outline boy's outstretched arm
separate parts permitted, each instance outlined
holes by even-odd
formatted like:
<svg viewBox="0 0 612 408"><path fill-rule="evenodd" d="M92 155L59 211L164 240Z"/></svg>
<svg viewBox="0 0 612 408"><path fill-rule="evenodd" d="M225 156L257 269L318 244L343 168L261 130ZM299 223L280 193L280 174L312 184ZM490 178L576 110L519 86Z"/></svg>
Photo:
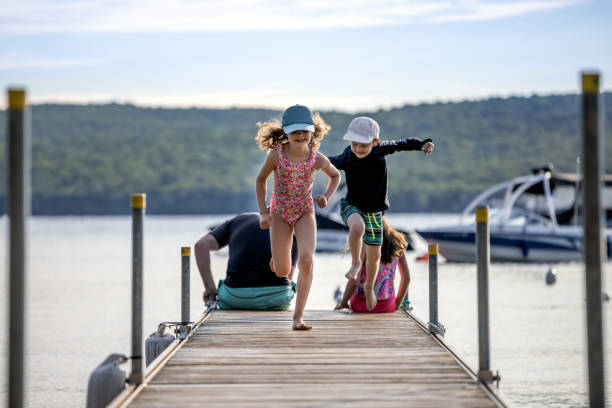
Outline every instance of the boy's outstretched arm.
<svg viewBox="0 0 612 408"><path fill-rule="evenodd" d="M270 151L256 179L256 184L255 188L260 218L260 226L263 230L269 228L270 224L270 215L266 203L266 195L267 191L266 184L268 178L277 165L277 155L275 151Z"/></svg>
<svg viewBox="0 0 612 408"><path fill-rule="evenodd" d="M399 151L403 151L422 150L425 154L429 154L434 150L434 145L431 138L423 140L416 138L405 138L407 139L400 140L382 141L379 145L380 151L383 156L394 153Z"/></svg>
<svg viewBox="0 0 612 408"><path fill-rule="evenodd" d="M320 208L324 208L329 200L335 192L340 182L340 174L338 170L331 164L328 158L321 154L318 154L316 163L315 167L321 170L329 177L329 181L325 192L321 195L314 197L315 202L316 201Z"/></svg>
<svg viewBox="0 0 612 408"><path fill-rule="evenodd" d="M332 165L338 169L339 170L344 170L349 161L351 151L349 145L341 154L334 156L332 156L328 157L328 158Z"/></svg>

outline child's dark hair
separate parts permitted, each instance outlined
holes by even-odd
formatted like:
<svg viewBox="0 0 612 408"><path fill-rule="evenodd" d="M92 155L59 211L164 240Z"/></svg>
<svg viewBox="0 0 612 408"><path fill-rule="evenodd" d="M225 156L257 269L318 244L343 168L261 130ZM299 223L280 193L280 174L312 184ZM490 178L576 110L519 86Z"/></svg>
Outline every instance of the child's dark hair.
<svg viewBox="0 0 612 408"><path fill-rule="evenodd" d="M260 149L268 151L272 150L280 144L287 143L288 139L282 128L280 121L275 119L269 122L258 122L257 125L259 129L255 139ZM315 129L309 145L315 149L318 149L321 141L331 128L323 119L317 111L313 115L313 120L315 125Z"/></svg>
<svg viewBox="0 0 612 408"><path fill-rule="evenodd" d="M390 263L393 259L401 257L406 250L408 244L405 235L395 230L390 226L385 217L382 218L383 226L383 241L381 251L381 263Z"/></svg>

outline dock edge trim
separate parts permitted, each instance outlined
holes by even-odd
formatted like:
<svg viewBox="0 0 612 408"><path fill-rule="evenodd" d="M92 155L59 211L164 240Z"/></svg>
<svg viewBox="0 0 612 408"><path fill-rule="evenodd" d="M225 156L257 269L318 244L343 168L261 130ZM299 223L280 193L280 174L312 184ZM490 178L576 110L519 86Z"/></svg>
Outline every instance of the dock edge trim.
<svg viewBox="0 0 612 408"><path fill-rule="evenodd" d="M408 318L412 319L422 330L428 334L444 349L450 354L453 358L496 405L501 408L508 408L511 406L487 384L479 381L476 373L461 357L445 340L444 337L430 332L427 325L416 316L405 309L404 312Z"/></svg>
<svg viewBox="0 0 612 408"><path fill-rule="evenodd" d="M193 326L188 336L182 340L178 338L172 343L152 362L150 366L146 368L143 379L143 382L136 386L128 384L126 388L110 402L107 408L120 408L127 407L149 384L173 356L177 351L181 349L184 344L186 344L193 334L213 313L214 309L203 313Z"/></svg>

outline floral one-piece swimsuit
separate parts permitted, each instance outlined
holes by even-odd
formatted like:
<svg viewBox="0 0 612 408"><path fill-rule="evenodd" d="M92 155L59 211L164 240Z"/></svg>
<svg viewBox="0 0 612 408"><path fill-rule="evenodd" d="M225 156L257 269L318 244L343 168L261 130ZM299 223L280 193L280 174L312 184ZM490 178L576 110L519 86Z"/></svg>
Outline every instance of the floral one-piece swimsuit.
<svg viewBox="0 0 612 408"><path fill-rule="evenodd" d="M279 162L274 174L274 187L270 203L271 211L277 214L289 224L294 226L303 214L309 211L313 208L313 203L312 192L315 174L316 159L318 151L311 148L311 154L308 160L302 163L289 161L281 144L274 149L278 152L279 158Z"/></svg>

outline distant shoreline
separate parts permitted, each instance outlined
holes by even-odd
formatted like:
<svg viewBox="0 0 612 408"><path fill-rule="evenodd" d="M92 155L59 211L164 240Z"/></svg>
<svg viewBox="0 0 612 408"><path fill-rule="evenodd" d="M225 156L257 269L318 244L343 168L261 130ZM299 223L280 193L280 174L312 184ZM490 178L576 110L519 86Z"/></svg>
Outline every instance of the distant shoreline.
<svg viewBox="0 0 612 408"><path fill-rule="evenodd" d="M280 111L261 109L191 109L143 108L128 104L58 105L45 104L31 106L32 160L32 213L38 215L121 215L130 213L129 197L134 193L147 193L147 214L175 215L239 213L257 208L254 187L255 177L267 154L255 145L256 123L279 117ZM580 155L580 100L577 94L564 95L495 98L473 101L411 105L368 113L380 124L382 141L412 137L431 138L436 146L432 155L424 156L420 151L400 152L387 156L389 198L392 212L458 212L479 193L497 183L530 173L532 169L553 163L554 171L576 173L576 157ZM349 122L356 115L324 110L321 115L332 127L320 145L320 152L329 157L341 153L348 145L342 138ZM601 94L604 123L612 124L612 92ZM6 180L6 140L0 136L0 179ZM612 157L612 126L606 126L604 135L605 157ZM0 214L6 212L6 184L0 186ZM324 177L315 180L315 192L324 190ZM0 128L6 129L6 112L0 112ZM607 173L612 173L612 161L607 161Z"/></svg>

